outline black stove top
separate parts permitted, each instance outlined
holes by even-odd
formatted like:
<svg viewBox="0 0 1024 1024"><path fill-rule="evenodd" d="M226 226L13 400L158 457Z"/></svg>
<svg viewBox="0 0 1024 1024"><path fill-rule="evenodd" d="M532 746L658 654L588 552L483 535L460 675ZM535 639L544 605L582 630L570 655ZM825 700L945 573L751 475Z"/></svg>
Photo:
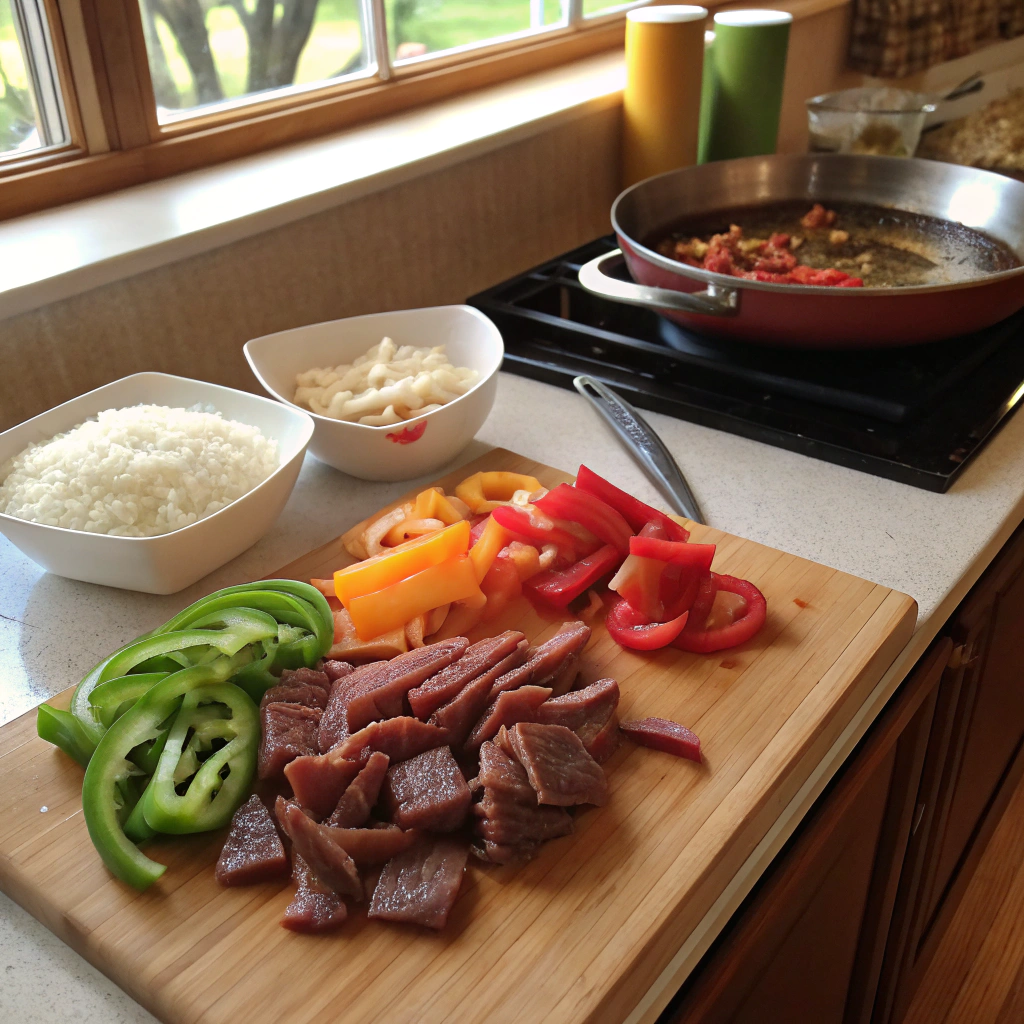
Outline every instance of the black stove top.
<svg viewBox="0 0 1024 1024"><path fill-rule="evenodd" d="M585 373L606 381L633 404L929 490L944 492L971 458L1024 398L1024 312L979 333L943 342L889 350L841 352L769 348L702 337L653 312L600 298L580 288L576 274L583 263L615 247L614 237L608 235L467 300L490 317L503 333L506 351L503 369L569 388L575 375Z"/></svg>

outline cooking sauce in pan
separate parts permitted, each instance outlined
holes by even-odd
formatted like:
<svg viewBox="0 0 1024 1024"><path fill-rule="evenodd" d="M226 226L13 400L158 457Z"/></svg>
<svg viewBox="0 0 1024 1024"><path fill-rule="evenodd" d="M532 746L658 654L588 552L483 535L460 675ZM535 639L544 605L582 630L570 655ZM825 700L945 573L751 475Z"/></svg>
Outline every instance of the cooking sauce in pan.
<svg viewBox="0 0 1024 1024"><path fill-rule="evenodd" d="M807 199L728 209L682 220L667 231L662 230L643 243L652 249L671 256L673 242L696 238L707 242L713 234L727 233L732 224L741 226L744 239L767 239L774 233L785 233L800 241L793 252L801 264L820 270L832 267L863 280L864 287L891 287L953 284L1021 266L1021 261L1008 245L961 224L919 214L864 203L823 201L823 206L837 214L834 223L810 230L800 223L813 205ZM849 234L845 240L836 240L836 230Z"/></svg>

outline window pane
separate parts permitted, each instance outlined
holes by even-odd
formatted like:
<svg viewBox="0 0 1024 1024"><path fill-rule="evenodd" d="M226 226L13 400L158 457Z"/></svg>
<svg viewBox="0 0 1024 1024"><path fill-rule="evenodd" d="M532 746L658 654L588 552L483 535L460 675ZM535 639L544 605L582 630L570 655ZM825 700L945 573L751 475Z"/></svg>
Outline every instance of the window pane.
<svg viewBox="0 0 1024 1024"><path fill-rule="evenodd" d="M312 86L345 77L369 73L371 66L367 46L368 0L185 0L140 0L149 60L160 122L167 122L195 112L197 108L246 100L284 89Z"/></svg>
<svg viewBox="0 0 1024 1024"><path fill-rule="evenodd" d="M634 6L639 6L638 3L623 2L623 0L583 0L582 8L584 17L591 17L598 14L605 14L617 10L624 10Z"/></svg>
<svg viewBox="0 0 1024 1024"><path fill-rule="evenodd" d="M397 62L468 45L477 44L505 36L567 23L568 0L386 0L388 23L388 36L392 59Z"/></svg>
<svg viewBox="0 0 1024 1024"><path fill-rule="evenodd" d="M41 7L32 0L0 0L0 155L27 153L68 142L68 130L58 85L47 24Z"/></svg>

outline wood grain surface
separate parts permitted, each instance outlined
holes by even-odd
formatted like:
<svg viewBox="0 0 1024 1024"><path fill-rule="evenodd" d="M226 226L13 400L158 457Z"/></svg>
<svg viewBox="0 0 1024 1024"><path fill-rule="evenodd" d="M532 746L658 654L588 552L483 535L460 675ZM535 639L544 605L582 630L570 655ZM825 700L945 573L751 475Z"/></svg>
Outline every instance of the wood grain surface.
<svg viewBox="0 0 1024 1024"><path fill-rule="evenodd" d="M661 715L691 726L703 739L703 766L625 743L608 764L610 804L577 814L575 834L545 845L535 862L516 869L471 864L447 929L440 934L368 921L358 913L333 937L301 937L278 926L292 887L272 884L221 890L211 871L224 834L159 842L151 853L170 867L153 889L140 894L110 877L90 845L80 808L81 768L36 737L34 713L0 728L0 888L166 1022L451 1022L502 1021L617 1022L627 1017L863 702L913 631L916 610L912 598L824 566L704 527L693 527L694 540L717 543L715 570L752 579L768 597L768 621L758 637L740 648L704 657L670 650L644 655L622 650L598 624L581 666L587 680L610 674L621 682L623 718ZM497 449L442 482L448 487L476 468L509 469L533 474L550 486L568 475ZM273 574L305 578L326 574L348 562L339 538ZM523 605L508 613L535 640L557 627ZM506 628L509 615L485 629Z"/></svg>

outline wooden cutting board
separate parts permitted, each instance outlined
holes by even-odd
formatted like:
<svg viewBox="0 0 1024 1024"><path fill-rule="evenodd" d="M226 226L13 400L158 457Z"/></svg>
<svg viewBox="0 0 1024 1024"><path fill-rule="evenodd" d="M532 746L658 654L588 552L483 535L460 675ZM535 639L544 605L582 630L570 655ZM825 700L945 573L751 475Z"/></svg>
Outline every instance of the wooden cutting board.
<svg viewBox="0 0 1024 1024"><path fill-rule="evenodd" d="M625 743L606 766L612 791L608 806L578 813L574 835L546 844L537 859L523 868L498 868L472 862L447 929L439 934L352 917L333 937L297 936L277 924L292 894L290 884L221 889L212 872L223 834L162 842L152 850L170 869L150 891L140 894L109 876L90 844L80 807L81 768L35 736L34 712L0 728L0 888L165 1022L294 1022L585 1022L609 1024L627 1016L714 902L912 635L916 604L905 595L800 558L697 525L694 540L718 543L715 570L752 579L768 597L768 622L757 638L741 648L701 657L670 650L644 656L618 648L599 624L581 667L588 680L610 674L621 682L623 718L661 715L685 723L700 735L705 755L703 766ZM526 471L550 486L570 476L498 449L441 482L450 492L462 477L481 468ZM349 561L338 539L273 574L298 578L325 576ZM515 622L535 640L557 628L523 606ZM66 707L70 689L52 702Z"/></svg>

